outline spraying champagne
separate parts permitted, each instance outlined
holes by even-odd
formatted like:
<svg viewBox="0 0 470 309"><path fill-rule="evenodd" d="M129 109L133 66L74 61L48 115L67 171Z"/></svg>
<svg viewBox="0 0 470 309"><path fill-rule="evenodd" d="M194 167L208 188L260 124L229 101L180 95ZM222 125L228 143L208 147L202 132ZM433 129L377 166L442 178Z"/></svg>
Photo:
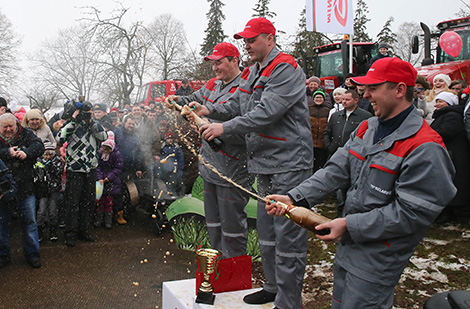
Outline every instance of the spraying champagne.
<svg viewBox="0 0 470 309"><path fill-rule="evenodd" d="M194 113L194 111L188 106L187 105L183 106L178 105L175 101L171 101L171 106L175 108L176 110L180 111L182 115L189 113L191 114L197 127L199 128L203 125L208 124L208 122L204 120ZM219 151L221 150L223 146L223 142L220 138L216 137L210 141L206 140L206 141L209 145L214 151Z"/></svg>

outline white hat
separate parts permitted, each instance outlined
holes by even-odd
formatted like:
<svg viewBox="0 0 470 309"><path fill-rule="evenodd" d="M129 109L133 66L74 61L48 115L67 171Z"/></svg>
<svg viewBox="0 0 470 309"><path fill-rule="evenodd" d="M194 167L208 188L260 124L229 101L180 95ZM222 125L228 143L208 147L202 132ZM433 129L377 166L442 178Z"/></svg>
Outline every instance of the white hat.
<svg viewBox="0 0 470 309"><path fill-rule="evenodd" d="M458 99L456 95L450 92L444 91L442 92L440 92L435 98L435 100L440 99L444 101L451 106L456 105L458 105Z"/></svg>
<svg viewBox="0 0 470 309"><path fill-rule="evenodd" d="M442 79L447 85L449 87L451 83L451 79L448 75L444 74L437 74L433 79L433 83L434 85L437 79Z"/></svg>

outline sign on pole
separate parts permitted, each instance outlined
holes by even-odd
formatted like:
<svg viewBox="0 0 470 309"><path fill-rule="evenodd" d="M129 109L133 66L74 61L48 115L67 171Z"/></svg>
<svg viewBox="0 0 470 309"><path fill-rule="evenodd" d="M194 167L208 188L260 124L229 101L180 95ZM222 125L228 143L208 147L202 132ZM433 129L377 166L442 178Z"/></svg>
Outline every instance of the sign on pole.
<svg viewBox="0 0 470 309"><path fill-rule="evenodd" d="M355 0L306 0L306 14L307 30L310 31L334 34L353 34L353 9L352 2Z"/></svg>

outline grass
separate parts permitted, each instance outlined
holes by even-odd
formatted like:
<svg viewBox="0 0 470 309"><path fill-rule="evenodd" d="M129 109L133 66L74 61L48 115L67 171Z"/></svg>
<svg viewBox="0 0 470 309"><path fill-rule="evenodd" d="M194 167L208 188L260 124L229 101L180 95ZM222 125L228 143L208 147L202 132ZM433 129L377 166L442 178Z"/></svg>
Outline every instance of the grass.
<svg viewBox="0 0 470 309"><path fill-rule="evenodd" d="M182 217L174 220L174 222L171 227L174 235L175 242L180 249L191 251L194 251L201 246L203 248L209 248L211 247L205 222L199 218L193 217L186 218ZM253 261L261 261L257 231L253 228L249 228L247 246L247 254L251 256Z"/></svg>

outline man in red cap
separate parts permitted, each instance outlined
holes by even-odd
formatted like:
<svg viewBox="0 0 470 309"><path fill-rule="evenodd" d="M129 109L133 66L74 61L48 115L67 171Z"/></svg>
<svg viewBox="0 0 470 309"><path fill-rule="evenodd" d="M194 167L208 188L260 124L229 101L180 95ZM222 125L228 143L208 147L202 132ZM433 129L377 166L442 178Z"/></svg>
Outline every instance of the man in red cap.
<svg viewBox="0 0 470 309"><path fill-rule="evenodd" d="M199 163L199 172L204 181L204 201L205 215L211 247L222 251L225 258L245 255L247 246L247 216L245 207L249 200L249 195L221 178L203 164ZM175 96L171 95L166 98L166 103L170 104L173 99L179 103L185 104L194 101L203 105L212 104L224 104L239 87L241 73L239 67L239 51L232 43L221 42L215 46L211 55L205 57L205 61L211 61L213 71L216 77L208 81L203 88L188 96ZM208 144L204 141L200 152L204 160L211 163L224 175L247 188L251 187L252 183L246 167L247 163L245 140L242 134L231 134L223 137L223 149L215 154Z"/></svg>
<svg viewBox="0 0 470 309"><path fill-rule="evenodd" d="M376 60L365 76L351 78L355 83L366 86L364 97L369 99L377 115L361 123L344 147L338 149L325 166L311 177L285 195L273 195L266 198L290 204L314 206L338 188L347 191L343 216L315 228L322 229L328 228L331 232L327 235L317 237L328 243L337 242L337 250L333 267L334 277L332 308L393 308L394 289L415 248L425 235L426 227L432 223L457 191L452 182L454 168L440 136L426 123L412 104L414 86L417 73L410 63L392 57ZM266 206L269 214L280 215L284 212L273 203Z"/></svg>
<svg viewBox="0 0 470 309"><path fill-rule="evenodd" d="M200 129L204 138L208 139L233 133L245 135L248 157L248 171L257 176L257 189L260 196L276 193L283 194L305 180L312 174L313 162L313 145L308 108L305 92L305 74L292 56L280 52L276 45L275 28L269 20L261 17L251 19L243 31L234 35L235 38L244 40L246 50L254 64L245 70L242 74L239 88L225 104L196 105L196 111L203 115L226 121L203 126ZM285 217L274 218L266 213L264 202L258 201L257 227L264 272L266 280L262 290L244 297L244 302L251 304L262 304L274 301L275 308L302 308L301 296L307 252L307 230L300 228Z"/></svg>

